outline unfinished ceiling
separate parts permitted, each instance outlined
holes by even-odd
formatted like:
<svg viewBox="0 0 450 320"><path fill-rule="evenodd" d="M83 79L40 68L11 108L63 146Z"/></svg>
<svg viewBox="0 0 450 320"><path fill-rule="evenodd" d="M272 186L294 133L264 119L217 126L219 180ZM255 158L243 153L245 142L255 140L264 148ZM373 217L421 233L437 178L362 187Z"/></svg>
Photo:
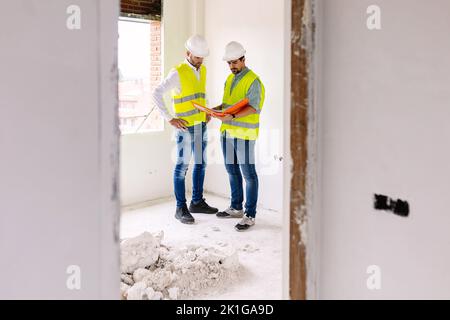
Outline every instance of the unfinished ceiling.
<svg viewBox="0 0 450 320"><path fill-rule="evenodd" d="M161 20L161 15L162 9L161 0L121 0L121 15L124 16L146 18L152 20Z"/></svg>

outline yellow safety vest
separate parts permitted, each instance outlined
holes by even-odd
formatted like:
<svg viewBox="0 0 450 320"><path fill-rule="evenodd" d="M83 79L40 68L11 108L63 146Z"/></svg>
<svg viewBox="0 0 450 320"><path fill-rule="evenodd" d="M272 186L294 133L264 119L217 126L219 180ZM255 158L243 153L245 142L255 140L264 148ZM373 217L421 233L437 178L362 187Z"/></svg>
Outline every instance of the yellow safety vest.
<svg viewBox="0 0 450 320"><path fill-rule="evenodd" d="M233 105L246 98L247 92L254 81L260 81L261 85L261 97L259 106L252 106L255 107L259 107L259 111L256 113L228 121L222 123L220 130L222 132L226 131L229 136L245 140L257 140L259 133L259 121L260 115L259 113L262 109L265 97L265 90L264 86L257 75L253 71L249 70L239 82L235 86L231 92L231 86L235 75L231 74L227 79L223 99L223 110L224 110Z"/></svg>
<svg viewBox="0 0 450 320"><path fill-rule="evenodd" d="M206 114L200 111L193 106L192 101L205 107L206 103L206 68L202 65L200 69L200 81L197 77L191 67L184 63L182 63L175 68L179 74L181 89L180 94L172 93L175 116L188 122L187 126L190 127L202 122L206 122Z"/></svg>

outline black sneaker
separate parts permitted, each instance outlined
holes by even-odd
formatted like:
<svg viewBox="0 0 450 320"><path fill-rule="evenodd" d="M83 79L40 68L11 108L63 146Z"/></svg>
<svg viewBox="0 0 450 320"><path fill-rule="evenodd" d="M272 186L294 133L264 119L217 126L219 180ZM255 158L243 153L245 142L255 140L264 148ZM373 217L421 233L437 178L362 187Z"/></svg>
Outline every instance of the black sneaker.
<svg viewBox="0 0 450 320"><path fill-rule="evenodd" d="M178 208L176 210L175 218L185 224L193 224L195 221L194 217L191 215L187 207L187 205L182 206L184 207Z"/></svg>
<svg viewBox="0 0 450 320"><path fill-rule="evenodd" d="M210 214L214 214L218 212L218 209L213 207L210 207L205 201L205 199L202 199L199 203L195 204L191 201L189 208L189 211L192 213L199 213Z"/></svg>
<svg viewBox="0 0 450 320"><path fill-rule="evenodd" d="M251 226L255 225L255 218L244 215L244 216L241 221L237 224L236 223L235 229L238 231L243 231L248 230Z"/></svg>

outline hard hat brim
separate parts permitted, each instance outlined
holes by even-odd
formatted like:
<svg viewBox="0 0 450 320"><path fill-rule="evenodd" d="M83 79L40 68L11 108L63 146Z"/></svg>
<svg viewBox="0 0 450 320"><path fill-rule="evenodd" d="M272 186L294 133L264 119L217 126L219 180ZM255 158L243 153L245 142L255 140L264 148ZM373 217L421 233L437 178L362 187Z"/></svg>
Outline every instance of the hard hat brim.
<svg viewBox="0 0 450 320"><path fill-rule="evenodd" d="M242 54L231 56L225 56L223 57L223 61L227 61L226 62L235 60L240 59L240 58L245 56L246 52L243 52Z"/></svg>
<svg viewBox="0 0 450 320"><path fill-rule="evenodd" d="M204 51L197 51L190 48L189 47L188 45L185 45L186 50L187 50L193 54L193 55L197 57L204 58L208 56L209 56L209 49L208 49Z"/></svg>

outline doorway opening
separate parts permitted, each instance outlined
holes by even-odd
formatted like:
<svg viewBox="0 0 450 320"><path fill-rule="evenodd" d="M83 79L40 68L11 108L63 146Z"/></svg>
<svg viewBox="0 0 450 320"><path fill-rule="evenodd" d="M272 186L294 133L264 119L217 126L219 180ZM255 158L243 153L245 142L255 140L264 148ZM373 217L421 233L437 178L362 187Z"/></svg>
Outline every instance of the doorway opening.
<svg viewBox="0 0 450 320"><path fill-rule="evenodd" d="M233 228L237 221L219 219L214 215L195 215L196 224L187 226L175 219L175 201L173 193L173 172L175 164L175 129L163 119L152 101L145 105L147 115L136 115L145 122L156 118L165 124L156 130L142 130L137 122L125 125L121 140L121 200L122 204L121 225L121 290L123 299L282 299L288 297L288 276L285 267L289 258L289 249L286 240L289 235L289 207L286 203L290 193L288 177L290 168L289 136L286 132L285 122L289 119L290 26L285 23L290 20L290 1L269 0L256 16L250 17L245 13L259 4L258 0L239 1L235 0L178 0L152 1L138 1L149 5L146 12L152 10L152 18L159 14L160 22L160 79L150 76L150 83L143 86L151 91L165 78L172 68L184 60L186 53L185 42L191 35L200 34L207 40L211 54L203 61L208 71L207 96L210 107L221 104L224 83L231 70L222 58L225 45L231 41L240 41L247 49L246 59L248 67L258 74L266 89L265 103L261 115L261 126L256 148L256 164L259 177L259 193L256 226L247 232L239 233ZM222 211L230 206L230 188L220 143L220 122L214 118L208 125L207 165L204 186L204 196L210 205ZM192 189L192 162L186 177L186 199L190 200ZM232 5L243 7L242 13L235 13L231 22L224 13ZM130 1L122 1L122 11L130 9ZM172 111L171 99L168 95L166 106ZM135 20L121 20L125 23L143 23ZM124 99L123 106L130 106L130 102Z"/></svg>

